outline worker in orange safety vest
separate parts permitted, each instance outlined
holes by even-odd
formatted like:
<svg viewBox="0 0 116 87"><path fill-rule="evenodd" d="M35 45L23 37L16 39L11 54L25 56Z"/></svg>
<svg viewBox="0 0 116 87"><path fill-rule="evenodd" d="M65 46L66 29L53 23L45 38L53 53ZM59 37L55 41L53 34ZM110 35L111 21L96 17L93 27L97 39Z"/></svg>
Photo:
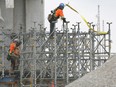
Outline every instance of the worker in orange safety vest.
<svg viewBox="0 0 116 87"><path fill-rule="evenodd" d="M18 39L14 39L13 42L11 42L9 49L9 53L8 53L10 57L9 61L10 59L11 61L11 66L12 70L16 70L14 69L18 68L19 63L20 53L19 47L21 44L21 43Z"/></svg>
<svg viewBox="0 0 116 87"><path fill-rule="evenodd" d="M65 5L63 4L65 3L60 3L60 4L55 10L51 11L52 15L53 16L49 18L48 16L48 20L50 23L50 35L53 36L54 35L53 31L54 33L55 23L53 22L58 21L56 20L60 18L64 21L62 22L66 22L66 18L64 16L63 10Z"/></svg>

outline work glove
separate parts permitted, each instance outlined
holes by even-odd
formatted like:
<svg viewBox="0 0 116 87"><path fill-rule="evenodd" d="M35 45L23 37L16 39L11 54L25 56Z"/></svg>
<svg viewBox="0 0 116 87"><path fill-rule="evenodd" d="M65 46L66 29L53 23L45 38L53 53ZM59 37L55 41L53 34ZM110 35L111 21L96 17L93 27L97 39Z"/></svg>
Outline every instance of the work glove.
<svg viewBox="0 0 116 87"><path fill-rule="evenodd" d="M53 9L52 11L51 9L51 13L54 13Z"/></svg>
<svg viewBox="0 0 116 87"><path fill-rule="evenodd" d="M61 19L64 20L62 21L66 23L66 18Z"/></svg>
<svg viewBox="0 0 116 87"><path fill-rule="evenodd" d="M8 55L12 56L12 53L9 52Z"/></svg>

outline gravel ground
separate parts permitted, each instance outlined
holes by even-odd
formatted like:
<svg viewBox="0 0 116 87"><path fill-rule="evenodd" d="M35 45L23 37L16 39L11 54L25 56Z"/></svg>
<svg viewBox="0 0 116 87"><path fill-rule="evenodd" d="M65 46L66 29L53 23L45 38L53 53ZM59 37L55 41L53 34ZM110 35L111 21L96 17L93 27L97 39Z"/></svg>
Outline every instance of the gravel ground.
<svg viewBox="0 0 116 87"><path fill-rule="evenodd" d="M95 70L87 74L81 78L77 80L76 80L73 82L67 85L66 87L116 87L116 55L114 56L108 60L103 65L99 67Z"/></svg>

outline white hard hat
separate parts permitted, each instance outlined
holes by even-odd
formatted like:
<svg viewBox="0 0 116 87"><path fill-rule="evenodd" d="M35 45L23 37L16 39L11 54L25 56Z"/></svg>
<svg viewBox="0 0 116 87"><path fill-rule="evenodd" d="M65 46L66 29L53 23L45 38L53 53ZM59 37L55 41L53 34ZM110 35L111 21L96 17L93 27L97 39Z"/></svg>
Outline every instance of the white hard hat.
<svg viewBox="0 0 116 87"><path fill-rule="evenodd" d="M16 42L19 42L19 39L15 39L12 41Z"/></svg>

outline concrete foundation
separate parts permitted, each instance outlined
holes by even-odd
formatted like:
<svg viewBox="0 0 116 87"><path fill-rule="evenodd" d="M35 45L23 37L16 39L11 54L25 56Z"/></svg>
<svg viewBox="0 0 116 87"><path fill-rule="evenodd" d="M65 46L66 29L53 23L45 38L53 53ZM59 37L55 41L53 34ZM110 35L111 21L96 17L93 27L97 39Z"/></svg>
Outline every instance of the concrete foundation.
<svg viewBox="0 0 116 87"><path fill-rule="evenodd" d="M6 8L5 0L0 0L0 2L1 14L5 21L5 25L4 28L7 29L11 29L15 32L19 32L21 25L23 28L23 32L28 31L34 24L35 22L38 26L38 24L43 24L44 26L44 0L14 0L14 8Z"/></svg>
<svg viewBox="0 0 116 87"><path fill-rule="evenodd" d="M5 28L8 29L12 29L13 27L13 9L11 8L6 8L5 4L5 0L0 0L0 5L1 11L1 15L4 19L5 20L4 25ZM0 26L4 26L2 25L0 24Z"/></svg>

